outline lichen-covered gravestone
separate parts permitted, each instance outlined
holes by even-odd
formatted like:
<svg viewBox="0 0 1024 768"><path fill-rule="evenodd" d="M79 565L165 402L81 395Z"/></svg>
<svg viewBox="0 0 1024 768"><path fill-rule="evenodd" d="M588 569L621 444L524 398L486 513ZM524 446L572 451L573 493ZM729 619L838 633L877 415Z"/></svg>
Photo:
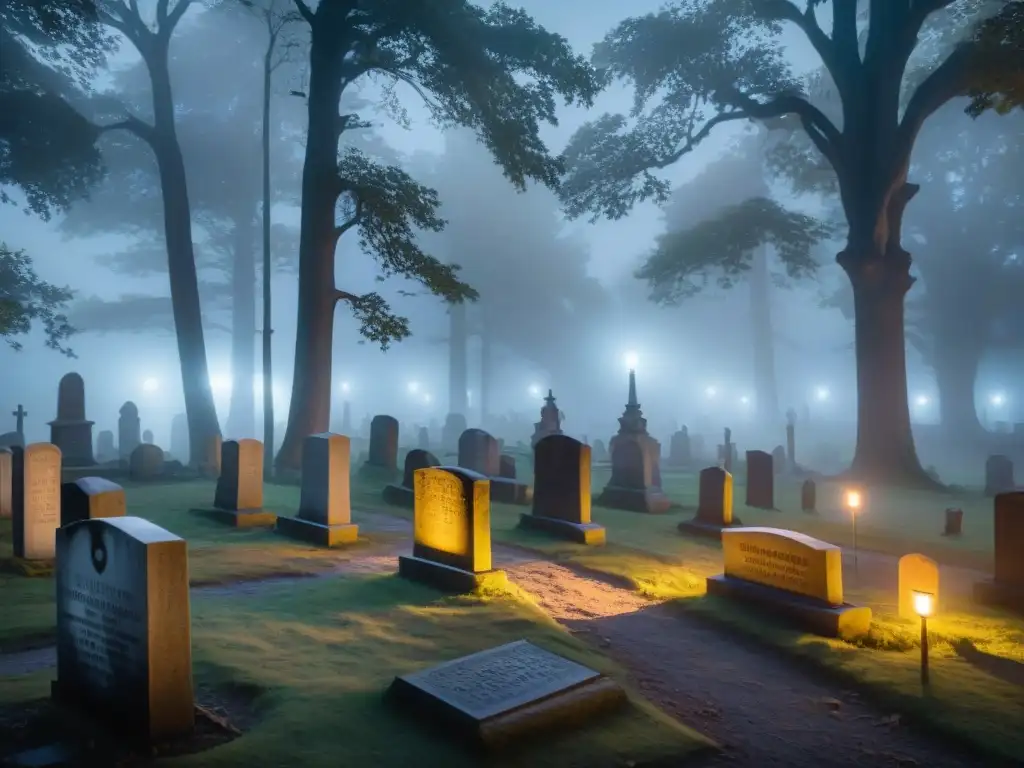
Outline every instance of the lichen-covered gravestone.
<svg viewBox="0 0 1024 768"><path fill-rule="evenodd" d="M52 690L59 703L80 707L90 715L116 725L118 734L129 741L156 742L189 734L193 730L195 713L191 657L189 587L186 541L139 517L117 517L81 521L60 529L57 534L56 594L57 632L57 678Z"/></svg>
<svg viewBox="0 0 1024 768"><path fill-rule="evenodd" d="M60 525L61 464L62 460L60 449L49 443L34 443L25 447L13 449L12 474L12 516L13 550L15 558L26 560L53 560L55 551L55 532Z"/></svg>
<svg viewBox="0 0 1024 768"><path fill-rule="evenodd" d="M722 467L714 466L703 469L699 476L699 496L697 513L692 520L679 523L679 532L713 538L721 538L723 530L743 525L741 521L733 515L733 476Z"/></svg>
<svg viewBox="0 0 1024 768"><path fill-rule="evenodd" d="M484 585L499 587L507 582L504 571L492 570L492 559L490 533L490 491L488 478L460 467L438 467L416 470L414 478L415 495L414 510L414 541L413 556L399 556L399 575L452 592L470 592Z"/></svg>
<svg viewBox="0 0 1024 768"><path fill-rule="evenodd" d="M414 504L414 478L416 470L440 466L440 461L430 452L423 449L412 449L405 455L403 474L401 485L389 484L383 490L382 495L385 502L392 505L412 508Z"/></svg>
<svg viewBox="0 0 1024 768"><path fill-rule="evenodd" d="M126 513L126 500L124 488L109 480L98 477L85 477L61 485L61 527L83 520L116 517L124 517Z"/></svg>
<svg viewBox="0 0 1024 768"><path fill-rule="evenodd" d="M366 463L370 466L393 471L397 471L397 459L399 435L399 425L397 419L388 415L377 415L372 419L370 427L370 442L368 458Z"/></svg>
<svg viewBox="0 0 1024 768"><path fill-rule="evenodd" d="M191 512L237 527L273 527L276 523L276 515L263 509L263 446L260 441L252 439L223 441L221 448L220 474L217 481L213 508L194 508Z"/></svg>
<svg viewBox="0 0 1024 768"><path fill-rule="evenodd" d="M320 546L333 547L356 542L359 527L351 522L350 481L350 441L347 436L331 433L323 433L307 437L303 443L300 505L297 517L277 517L276 532L289 537L309 542Z"/></svg>
<svg viewBox="0 0 1024 768"><path fill-rule="evenodd" d="M51 442L61 450L63 465L72 467L89 466L94 465L92 429L93 422L86 419L84 380L78 373L70 373L62 377L59 386L57 412L56 419L50 422Z"/></svg>
<svg viewBox="0 0 1024 768"><path fill-rule="evenodd" d="M159 478L164 474L165 464L164 452L157 446L149 442L143 442L136 446L129 458L129 476L134 480L146 481Z"/></svg>
<svg viewBox="0 0 1024 768"><path fill-rule="evenodd" d="M532 513L520 515L520 527L537 530L584 544L596 545L605 544L606 529L591 521L591 448L585 444L567 435L550 435L539 439L534 450L534 489Z"/></svg>
<svg viewBox="0 0 1024 768"><path fill-rule="evenodd" d="M746 506L762 509L774 509L774 479L773 456L765 451L753 450L746 452Z"/></svg>

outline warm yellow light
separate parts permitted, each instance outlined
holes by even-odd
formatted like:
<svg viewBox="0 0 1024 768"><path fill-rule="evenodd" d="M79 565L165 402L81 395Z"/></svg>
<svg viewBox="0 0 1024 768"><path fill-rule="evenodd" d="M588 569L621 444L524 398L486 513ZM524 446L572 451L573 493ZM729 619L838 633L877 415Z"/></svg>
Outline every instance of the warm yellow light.
<svg viewBox="0 0 1024 768"><path fill-rule="evenodd" d="M861 507L862 501L861 493L856 490L849 490L845 492L845 503L848 509L855 511Z"/></svg>
<svg viewBox="0 0 1024 768"><path fill-rule="evenodd" d="M915 613L921 617L927 617L931 615L933 611L933 595L925 592L913 591L913 604Z"/></svg>

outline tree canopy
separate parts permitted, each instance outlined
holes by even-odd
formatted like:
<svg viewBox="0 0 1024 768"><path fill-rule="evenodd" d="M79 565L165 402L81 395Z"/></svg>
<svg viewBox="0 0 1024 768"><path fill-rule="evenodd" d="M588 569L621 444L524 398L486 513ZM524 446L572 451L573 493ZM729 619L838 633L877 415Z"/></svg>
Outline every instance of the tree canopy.
<svg viewBox="0 0 1024 768"><path fill-rule="evenodd" d="M74 357L73 351L65 344L74 332L63 310L72 297L72 292L68 289L54 286L40 279L34 270L30 258L22 251L15 251L0 242L0 334L11 348L19 350L23 347L19 337L29 334L34 324L40 324L45 332L46 346L67 356Z"/></svg>

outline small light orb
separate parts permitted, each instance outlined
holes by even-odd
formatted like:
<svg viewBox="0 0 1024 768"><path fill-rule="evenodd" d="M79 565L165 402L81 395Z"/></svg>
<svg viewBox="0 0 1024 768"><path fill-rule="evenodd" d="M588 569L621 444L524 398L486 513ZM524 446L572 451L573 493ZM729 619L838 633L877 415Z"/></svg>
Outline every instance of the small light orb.
<svg viewBox="0 0 1024 768"><path fill-rule="evenodd" d="M638 354L634 352L630 352L625 355L624 360L628 370L635 371L638 365Z"/></svg>
<svg viewBox="0 0 1024 768"><path fill-rule="evenodd" d="M847 490L844 495L845 505L852 511L856 511L862 506L862 497L860 491L856 490Z"/></svg>
<svg viewBox="0 0 1024 768"><path fill-rule="evenodd" d="M830 395L828 388L822 387L818 387L815 392L815 397L819 402L823 402L829 399Z"/></svg>
<svg viewBox="0 0 1024 768"><path fill-rule="evenodd" d="M913 591L913 607L916 614L921 617L925 618L933 614L933 595L925 592Z"/></svg>
<svg viewBox="0 0 1024 768"><path fill-rule="evenodd" d="M409 393L415 394L419 391L420 387L419 382L413 381L408 383L407 388Z"/></svg>
<svg viewBox="0 0 1024 768"><path fill-rule="evenodd" d="M142 384L143 390L147 393L153 393L159 390L159 381L155 378L150 377L145 379Z"/></svg>
<svg viewBox="0 0 1024 768"><path fill-rule="evenodd" d="M705 389L705 395L710 399L717 397L717 390L715 386L710 386Z"/></svg>

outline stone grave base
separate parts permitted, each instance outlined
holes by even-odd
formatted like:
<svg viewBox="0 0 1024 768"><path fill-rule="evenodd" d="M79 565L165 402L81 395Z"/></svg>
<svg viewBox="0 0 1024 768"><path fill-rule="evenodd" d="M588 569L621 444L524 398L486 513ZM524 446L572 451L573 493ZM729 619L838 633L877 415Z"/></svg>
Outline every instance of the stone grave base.
<svg viewBox="0 0 1024 768"><path fill-rule="evenodd" d="M16 557L12 557L0 563L3 567L0 569L20 576L29 577L40 577L47 578L54 576L55 566L55 561L51 559L36 560L32 560Z"/></svg>
<svg viewBox="0 0 1024 768"><path fill-rule="evenodd" d="M401 485L391 484L385 486L382 492L383 501L390 505L408 508L414 508L414 490Z"/></svg>
<svg viewBox="0 0 1024 768"><path fill-rule="evenodd" d="M840 606L831 606L814 599L768 586L722 574L707 578L707 594L745 603L770 617L781 617L800 629L825 637L855 637L869 632L872 614L870 608L846 603Z"/></svg>
<svg viewBox="0 0 1024 768"><path fill-rule="evenodd" d="M358 537L358 524L348 524L326 525L296 517L289 517L283 516L276 519L276 532L286 537L329 548L355 543Z"/></svg>
<svg viewBox="0 0 1024 768"><path fill-rule="evenodd" d="M690 520L680 522L677 527L680 533L721 540L723 530L727 530L732 528L743 527L742 521L735 517L730 525L718 524L701 520L698 516Z"/></svg>
<svg viewBox="0 0 1024 768"><path fill-rule="evenodd" d="M559 733L590 724L598 716L615 711L626 703L625 693L615 682L588 668L522 640L454 660L420 672L395 678L385 695L388 702L454 738L478 748L494 751L521 745L525 739L540 733ZM459 690L466 682L485 675L488 682L486 694L468 697Z"/></svg>
<svg viewBox="0 0 1024 768"><path fill-rule="evenodd" d="M223 524L239 528L274 527L278 519L276 514L262 509L226 510L215 508L197 508L189 510L191 513L199 515Z"/></svg>
<svg viewBox="0 0 1024 768"><path fill-rule="evenodd" d="M490 500L494 502L517 505L528 505L532 503L532 489L529 485L520 483L513 479L494 477L490 479Z"/></svg>
<svg viewBox="0 0 1024 768"><path fill-rule="evenodd" d="M589 545L604 545L606 541L606 531L605 527L595 523L581 524L543 516L524 513L520 515L519 526L524 529L537 531L549 534L578 543Z"/></svg>
<svg viewBox="0 0 1024 768"><path fill-rule="evenodd" d="M974 583L973 594L974 601L980 604L1008 608L1016 612L1024 614L1024 588L1001 584L993 580L987 580Z"/></svg>
<svg viewBox="0 0 1024 768"><path fill-rule="evenodd" d="M608 485L595 502L597 505L610 508L652 514L664 514L671 508L672 502L660 488L636 489L619 487Z"/></svg>
<svg viewBox="0 0 1024 768"><path fill-rule="evenodd" d="M398 572L401 577L426 584L446 592L457 593L469 593L484 588L502 589L507 585L507 574L502 570L492 570L475 573L414 556L400 556Z"/></svg>

